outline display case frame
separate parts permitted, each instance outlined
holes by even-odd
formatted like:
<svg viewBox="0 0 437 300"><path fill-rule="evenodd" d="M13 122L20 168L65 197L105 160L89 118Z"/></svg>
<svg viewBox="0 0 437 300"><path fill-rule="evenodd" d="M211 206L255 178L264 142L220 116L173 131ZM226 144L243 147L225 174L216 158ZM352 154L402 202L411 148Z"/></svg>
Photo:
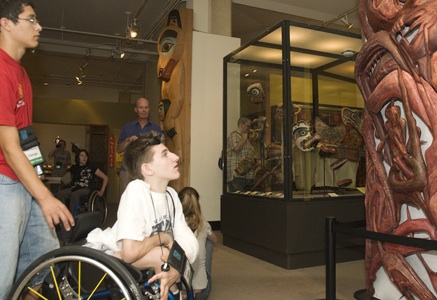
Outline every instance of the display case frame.
<svg viewBox="0 0 437 300"><path fill-rule="evenodd" d="M317 135L316 128L316 120L326 107L347 107L355 111L362 111L363 105L362 96L356 87L353 72L355 58L362 45L361 36L354 33L301 23L288 20L284 20L266 31L253 40L224 57L224 84L223 159L224 164L223 181L223 194L242 194L259 197L289 200L309 200L322 197L362 195L364 183L364 142L354 154L357 158L353 163L348 161L345 165L353 165L347 175L360 172L362 178L344 178L340 176L334 181L336 171L330 171L329 167L335 163L333 159L322 157L324 167L320 167L320 158L315 158L315 152L320 153L316 147L312 147L313 151L296 158L296 143L293 134L296 130L297 121L295 112L298 103L312 107L310 119L305 122L309 133L308 140ZM238 127L237 120L243 116L248 116L253 123L262 118L264 123L255 148L256 153L251 172L246 184L246 188L236 191L229 188L229 181L240 176L233 171L238 169L229 159L233 154L229 152L228 137ZM277 139L271 129L279 127L282 132L279 157L271 158L269 152ZM249 87L258 82L266 98L257 103L252 102ZM350 100L338 99L338 103L331 95L325 97L328 88L336 88L341 92L345 90ZM348 149L340 145L330 145L339 152L332 157L339 161ZM282 109L281 125L275 126L276 116L271 112L275 106ZM321 185L320 179L316 180L316 173L331 178L330 185ZM269 179L272 186L263 189L259 179L266 181L265 177ZM294 172L295 164L305 160L305 168ZM298 180L306 182L301 187L296 181L296 176L301 176ZM353 129L360 136L359 122ZM258 72L256 76L250 73L252 69ZM272 166L275 158L278 164Z"/></svg>
<svg viewBox="0 0 437 300"><path fill-rule="evenodd" d="M342 222L352 222L365 220L364 194L356 189L342 193L337 188L333 191L324 188L316 194L307 184L301 193L295 188L297 172L293 172L293 154L300 153L293 150L297 143L292 141L293 125L296 121L295 112L300 109L295 105L302 104L310 113L311 122L310 127L316 128L316 116L320 116L321 111L336 111L348 101L338 97L338 93L331 97L328 91L333 85L336 92L346 93L346 100L352 94L357 103L363 103L361 95L356 87L353 75L355 53L350 57L346 57L340 53L347 48L357 54L361 47L361 37L355 34L286 20L277 24L253 40L224 57L223 156L223 192L220 205L221 225L224 245L287 269L291 269L321 265L325 263L325 216L333 216ZM278 140L270 129L275 126L280 128L281 144L279 157L284 178L280 193L276 194L271 186L272 192L249 190L236 192L228 190L228 171L232 171L228 165L227 145L228 137L236 128L238 119L242 116L250 116L251 121L263 118L263 111L265 119L264 129L269 126L264 135L263 144L267 139L270 144ZM242 66L256 66L259 72L265 72L269 81L260 81L264 86L263 91L271 101L248 100L247 89L249 82L242 82L250 69ZM362 259L364 255L364 241L341 236L337 242L337 262ZM312 168L315 151L302 152L307 159L301 158L300 162L307 162ZM278 159L276 154L267 152L269 149L263 146L260 151L263 157ZM328 35L335 39L329 51L322 50L327 42L324 35ZM282 120L275 125L273 114L266 112L277 111L275 105L281 106L278 112L279 120L282 113ZM312 185L311 172L303 168L302 174ZM269 56L262 49L272 49L278 53ZM303 35L302 41L297 41L291 32ZM363 106L347 104L349 108L359 110ZM315 37L311 37L311 32L317 33ZM315 42L309 48L306 44ZM347 71L341 65L349 66ZM297 65L296 60L303 62ZM322 158L322 162L330 158ZM315 131L311 129L312 137ZM354 43L348 44L351 39Z"/></svg>

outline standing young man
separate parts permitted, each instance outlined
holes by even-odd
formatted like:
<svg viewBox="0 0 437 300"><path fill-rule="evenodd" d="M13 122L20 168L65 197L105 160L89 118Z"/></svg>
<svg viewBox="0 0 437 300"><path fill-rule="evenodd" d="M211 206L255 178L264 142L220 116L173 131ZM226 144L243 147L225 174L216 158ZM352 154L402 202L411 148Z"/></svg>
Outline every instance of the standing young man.
<svg viewBox="0 0 437 300"><path fill-rule="evenodd" d="M137 115L137 119L124 125L118 139L117 148L116 147L117 153L124 153L125 150L128 144L133 141L144 135L149 133L153 131L162 134L162 131L159 125L150 121L149 119L150 109L149 100L145 98L138 98L136 101L134 110ZM124 164L124 158L120 170L119 176L119 180L120 198L126 187L133 178L130 178L126 168Z"/></svg>
<svg viewBox="0 0 437 300"><path fill-rule="evenodd" d="M20 66L20 61L27 49L37 47L40 33L42 29L37 20L32 0L0 0L0 126L0 236L4 242L0 248L0 299L6 299L7 294L13 282L24 270L30 263L43 254L60 246L54 230L56 224L62 223L67 230L75 223L67 207L54 197L37 176L34 168L21 148L18 130L26 127L32 124L32 91L30 81L24 68Z"/></svg>

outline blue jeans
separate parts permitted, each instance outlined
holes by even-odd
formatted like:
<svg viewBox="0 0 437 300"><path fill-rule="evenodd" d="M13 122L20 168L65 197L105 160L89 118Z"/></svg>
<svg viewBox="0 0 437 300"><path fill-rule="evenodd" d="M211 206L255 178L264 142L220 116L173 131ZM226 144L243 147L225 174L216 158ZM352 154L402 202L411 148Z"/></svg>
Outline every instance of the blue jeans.
<svg viewBox="0 0 437 300"><path fill-rule="evenodd" d="M0 300L6 299L8 293L13 283L30 264L39 257L49 251L60 247L57 239L55 231L50 229L46 221L38 204L27 191L21 183L0 174L0 236L3 242L0 248ZM41 283L45 274L41 274L41 278L35 280L34 285Z"/></svg>
<svg viewBox="0 0 437 300"><path fill-rule="evenodd" d="M91 192L90 188L86 188L78 189L72 192L72 187L70 187L62 190L57 193L56 196L59 200L69 207L70 212L73 214L75 213L75 209L81 198L88 197L88 196Z"/></svg>

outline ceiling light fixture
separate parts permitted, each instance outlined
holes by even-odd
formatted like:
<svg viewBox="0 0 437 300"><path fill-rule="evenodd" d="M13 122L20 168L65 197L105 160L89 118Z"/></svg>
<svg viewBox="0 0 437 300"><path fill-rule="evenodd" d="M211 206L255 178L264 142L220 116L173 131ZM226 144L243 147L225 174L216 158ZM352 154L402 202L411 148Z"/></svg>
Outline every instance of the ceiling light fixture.
<svg viewBox="0 0 437 300"><path fill-rule="evenodd" d="M357 10L358 10L359 7L357 6L339 15L328 21L324 22L321 26L322 27L324 27L336 21L345 17L347 17L347 15ZM347 18L346 19L347 21Z"/></svg>
<svg viewBox="0 0 437 300"><path fill-rule="evenodd" d="M80 78L82 78L86 77L85 69L88 67L89 63L89 58L91 50L91 49L88 48L86 51L86 54L84 60L82 64L79 68L80 72Z"/></svg>
<svg viewBox="0 0 437 300"><path fill-rule="evenodd" d="M85 69L86 69L89 64L88 60L84 61L84 62L79 68L82 73Z"/></svg>
<svg viewBox="0 0 437 300"><path fill-rule="evenodd" d="M116 42L116 47L112 52L112 56L114 53L116 54L120 57L119 58L123 59L125 57L125 53L122 48L122 41L119 39L117 39Z"/></svg>
<svg viewBox="0 0 437 300"><path fill-rule="evenodd" d="M88 63L86 63L79 67L80 73L80 77L82 78L86 77L87 74L85 73L85 69L88 65Z"/></svg>
<svg viewBox="0 0 437 300"><path fill-rule="evenodd" d="M131 13L130 11L126 11L127 21L126 35L128 38L132 38L132 39L137 37L139 33L139 29L137 25L137 19L135 18L134 17L132 21L130 21L130 17Z"/></svg>
<svg viewBox="0 0 437 300"><path fill-rule="evenodd" d="M79 76L76 76L77 85L81 85L83 83Z"/></svg>
<svg viewBox="0 0 437 300"><path fill-rule="evenodd" d="M125 52L122 50L113 50L113 53L117 54L121 59L125 57Z"/></svg>
<svg viewBox="0 0 437 300"><path fill-rule="evenodd" d="M349 30L353 27L353 24L349 22L348 17L348 15L345 15L345 17L341 18L341 20L346 26L348 31Z"/></svg>
<svg viewBox="0 0 437 300"><path fill-rule="evenodd" d="M345 50L341 53L344 57L349 58L353 57L356 53L355 51L348 49L346 50Z"/></svg>
<svg viewBox="0 0 437 300"><path fill-rule="evenodd" d="M129 36L132 38L136 38L138 35L138 28L136 22L138 20L134 19L132 22L132 23L129 29Z"/></svg>
<svg viewBox="0 0 437 300"><path fill-rule="evenodd" d="M81 70L80 77L83 78L84 78L88 75L81 69L79 70Z"/></svg>

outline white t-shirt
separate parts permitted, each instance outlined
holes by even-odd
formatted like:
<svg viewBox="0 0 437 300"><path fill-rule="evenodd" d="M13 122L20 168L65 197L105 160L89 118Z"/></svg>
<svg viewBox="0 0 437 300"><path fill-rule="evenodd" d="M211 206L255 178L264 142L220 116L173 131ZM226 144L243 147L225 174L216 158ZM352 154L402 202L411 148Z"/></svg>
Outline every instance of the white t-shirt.
<svg viewBox="0 0 437 300"><path fill-rule="evenodd" d="M198 254L198 242L191 230L186 224L180 200L175 190L168 186L167 193L163 194L151 192L149 183L137 179L129 183L121 198L117 214L117 220L112 228L108 228L103 231L99 228L94 230L87 235L87 246L104 251L110 254L121 250L121 240L126 239L141 241L145 238L159 231L173 231L174 238L183 249L190 263L194 262Z"/></svg>

